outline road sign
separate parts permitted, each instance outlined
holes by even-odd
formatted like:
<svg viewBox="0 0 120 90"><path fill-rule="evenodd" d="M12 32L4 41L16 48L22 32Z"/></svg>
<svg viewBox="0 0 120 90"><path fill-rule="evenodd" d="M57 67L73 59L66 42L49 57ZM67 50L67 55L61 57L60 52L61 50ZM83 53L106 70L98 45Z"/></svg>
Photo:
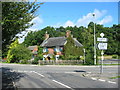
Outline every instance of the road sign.
<svg viewBox="0 0 120 90"><path fill-rule="evenodd" d="M106 38L97 38L97 41L106 42L109 40Z"/></svg>
<svg viewBox="0 0 120 90"><path fill-rule="evenodd" d="M98 46L99 49L102 50L107 50L107 43L99 43Z"/></svg>

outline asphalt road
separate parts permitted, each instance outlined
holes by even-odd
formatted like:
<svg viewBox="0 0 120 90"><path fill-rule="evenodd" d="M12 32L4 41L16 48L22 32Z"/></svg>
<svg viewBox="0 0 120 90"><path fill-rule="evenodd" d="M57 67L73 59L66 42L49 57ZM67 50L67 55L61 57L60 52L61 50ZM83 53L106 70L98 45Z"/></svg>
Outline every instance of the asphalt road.
<svg viewBox="0 0 120 90"><path fill-rule="evenodd" d="M90 78L83 77L82 74L86 72L94 72L98 73L99 71L99 66L65 66L43 66L29 65L25 65L7 64L2 64L2 79L3 79L2 83L2 87L5 88L15 88L15 87L19 89L20 88L67 88L71 89L78 88L117 88L118 86L117 84L100 81L90 79ZM116 66L105 66L104 69L106 73L118 72L118 67Z"/></svg>

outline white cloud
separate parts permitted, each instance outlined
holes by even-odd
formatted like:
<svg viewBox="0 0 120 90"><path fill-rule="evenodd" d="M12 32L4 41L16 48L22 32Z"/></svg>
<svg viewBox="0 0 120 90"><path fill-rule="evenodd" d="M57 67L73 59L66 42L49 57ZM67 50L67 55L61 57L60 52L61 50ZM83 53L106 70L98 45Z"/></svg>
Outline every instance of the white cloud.
<svg viewBox="0 0 120 90"><path fill-rule="evenodd" d="M98 21L98 24L105 24L111 22L112 22L113 19L112 16L106 16L100 21Z"/></svg>
<svg viewBox="0 0 120 90"><path fill-rule="evenodd" d="M28 29L32 29L30 30L34 29L32 30L39 29L40 29L40 25L43 23L43 19L41 18L39 17L41 16L38 16L34 18L30 23L34 23L34 25Z"/></svg>
<svg viewBox="0 0 120 90"><path fill-rule="evenodd" d="M19 43L22 43L23 42L25 37L27 36L28 32L33 31L36 31L40 29L40 25L43 23L43 19L41 18L39 17L41 16L39 16L35 17L31 22L28 23L33 23L35 24L31 27L25 30L27 31L27 32L23 31L21 34L17 34L17 36L23 36L23 37L19 39Z"/></svg>
<svg viewBox="0 0 120 90"><path fill-rule="evenodd" d="M96 8L93 12L89 13L81 18L80 17L76 23L77 26L83 26L87 27L87 25L91 22L96 22L97 23L99 19L99 22L101 18L105 16L104 15L108 12L105 10L103 10L101 11L97 9ZM93 15L93 14L95 14L94 18ZM109 23L108 21L107 23ZM104 24L104 23L103 22L103 24Z"/></svg>
<svg viewBox="0 0 120 90"><path fill-rule="evenodd" d="M67 27L68 26L72 26L72 27L76 25L77 26L83 26L87 27L90 22L94 22L98 24L104 24L102 25L112 22L113 18L111 17L113 16L107 15L107 10L101 10L101 11L97 9L96 9L92 12L88 13L88 14L83 16L74 22L70 20L69 20L62 24L58 23L60 24L57 24L57 27L62 26ZM95 16L93 18L93 14L94 12Z"/></svg>
<svg viewBox="0 0 120 90"><path fill-rule="evenodd" d="M72 21L68 20L64 25L64 27L70 26L74 26L74 23Z"/></svg>

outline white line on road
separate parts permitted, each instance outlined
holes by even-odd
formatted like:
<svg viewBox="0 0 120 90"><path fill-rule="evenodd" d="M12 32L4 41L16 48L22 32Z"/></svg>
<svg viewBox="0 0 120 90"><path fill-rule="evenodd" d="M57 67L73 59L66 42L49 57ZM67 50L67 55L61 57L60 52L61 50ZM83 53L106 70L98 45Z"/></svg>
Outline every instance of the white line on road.
<svg viewBox="0 0 120 90"><path fill-rule="evenodd" d="M108 81L110 83L116 84L116 82Z"/></svg>
<svg viewBox="0 0 120 90"><path fill-rule="evenodd" d="M101 79L97 79L100 81L105 82L105 80Z"/></svg>
<svg viewBox="0 0 120 90"><path fill-rule="evenodd" d="M35 73L41 76L41 77L45 77L45 76L37 72L33 71Z"/></svg>
<svg viewBox="0 0 120 90"><path fill-rule="evenodd" d="M90 78L93 80L98 80L95 78Z"/></svg>
<svg viewBox="0 0 120 90"><path fill-rule="evenodd" d="M72 88L62 83L55 80L51 80L67 88Z"/></svg>

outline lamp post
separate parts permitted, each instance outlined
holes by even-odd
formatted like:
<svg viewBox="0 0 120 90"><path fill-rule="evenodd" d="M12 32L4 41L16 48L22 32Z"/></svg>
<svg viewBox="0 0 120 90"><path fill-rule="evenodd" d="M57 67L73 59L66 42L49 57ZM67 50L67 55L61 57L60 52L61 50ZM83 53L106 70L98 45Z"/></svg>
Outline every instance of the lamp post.
<svg viewBox="0 0 120 90"><path fill-rule="evenodd" d="M94 21L94 65L96 65L96 39L95 32L96 34L95 29L95 19ZM93 17L95 17L95 14L93 14Z"/></svg>

